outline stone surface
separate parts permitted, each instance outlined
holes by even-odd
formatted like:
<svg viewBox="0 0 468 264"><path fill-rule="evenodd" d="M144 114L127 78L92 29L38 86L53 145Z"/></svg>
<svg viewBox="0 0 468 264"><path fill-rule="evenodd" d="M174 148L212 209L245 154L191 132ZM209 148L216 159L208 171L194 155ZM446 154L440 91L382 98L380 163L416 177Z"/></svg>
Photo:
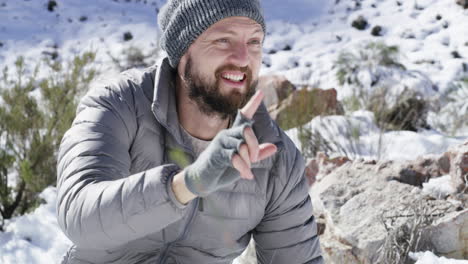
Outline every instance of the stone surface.
<svg viewBox="0 0 468 264"><path fill-rule="evenodd" d="M319 89L313 89L303 88L292 93L289 97L278 104L278 105L269 107L270 116L278 122L283 129L287 129L301 126L311 121L314 117L322 115L341 115L345 113L342 106L337 99L337 93L335 89L329 89L325 90ZM299 116L298 113L302 113Z"/></svg>
<svg viewBox="0 0 468 264"><path fill-rule="evenodd" d="M305 171L306 178L308 179L309 186L312 186L316 181L318 177L323 177L335 169L350 161L350 159L346 157L329 158L326 154L322 152L317 152L316 158L312 159L307 163Z"/></svg>
<svg viewBox="0 0 468 264"><path fill-rule="evenodd" d="M463 259L468 259L468 208L460 212L454 212L438 220L429 230L431 240L438 252L450 258Z"/></svg>
<svg viewBox="0 0 468 264"><path fill-rule="evenodd" d="M296 90L296 87L285 77L281 75L267 75L259 77L259 82L257 88L263 91L265 96L263 101L268 110L270 107L278 105L281 101L285 100L288 96Z"/></svg>
<svg viewBox="0 0 468 264"><path fill-rule="evenodd" d="M452 182L457 191L462 192L468 193L468 181L467 183L468 177L468 140L463 144L452 148L444 155L450 157L450 173L452 180Z"/></svg>
<svg viewBox="0 0 468 264"><path fill-rule="evenodd" d="M397 231L399 227L410 226L423 218L436 222L422 230L421 241L427 241L436 253L453 258L468 258L467 230L468 222L468 194L458 193L437 199L422 192L421 184L426 180L448 174L445 172L467 173L465 168L467 142L461 146L455 147L443 155L422 157L412 161L337 161L332 162L322 153L308 164L309 170L315 181L310 190L316 216L320 223L322 232L321 243L327 263L379 263L379 252L389 235L389 225Z"/></svg>

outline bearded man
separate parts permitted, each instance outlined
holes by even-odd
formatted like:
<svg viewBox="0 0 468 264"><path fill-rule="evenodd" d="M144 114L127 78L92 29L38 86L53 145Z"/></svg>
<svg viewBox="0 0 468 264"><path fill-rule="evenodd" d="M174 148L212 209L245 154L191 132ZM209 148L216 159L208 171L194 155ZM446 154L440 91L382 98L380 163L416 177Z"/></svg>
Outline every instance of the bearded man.
<svg viewBox="0 0 468 264"><path fill-rule="evenodd" d="M312 207L304 174L304 162L302 156L291 141L269 116L262 102L263 93L255 90L262 59L262 48L266 27L258 0L169 0L159 14L159 23L162 32L161 45L168 55L155 65L143 71L130 71L123 73L116 79L93 87L81 101L73 125L65 135L60 148L58 166L58 221L62 229L74 244L68 251L62 263L230 263L244 251L252 237L254 239L258 263L323 263Z"/></svg>

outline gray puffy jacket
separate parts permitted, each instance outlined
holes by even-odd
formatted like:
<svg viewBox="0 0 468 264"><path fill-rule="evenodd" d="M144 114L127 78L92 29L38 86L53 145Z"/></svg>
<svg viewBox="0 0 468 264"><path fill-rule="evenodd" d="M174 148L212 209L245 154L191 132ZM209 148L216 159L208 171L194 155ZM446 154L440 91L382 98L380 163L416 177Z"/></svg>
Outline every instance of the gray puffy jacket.
<svg viewBox="0 0 468 264"><path fill-rule="evenodd" d="M61 144L58 161L58 221L62 229L74 244L65 255L63 263L230 263L244 251L252 235L256 243L258 263L322 263L319 240L304 174L304 161L296 147L271 119L263 105L254 116L254 130L260 142L271 142L281 146L277 154L261 162L252 164L255 181L242 180L205 198L196 198L185 206L177 201L170 187L173 174L179 167L171 154L173 149L185 154L189 162L193 161L193 153L189 142L184 141L180 130L176 109L174 79L175 73L164 58L159 64L142 72L132 71L121 74L119 78L102 85L95 85L81 101L73 125L66 133Z"/></svg>

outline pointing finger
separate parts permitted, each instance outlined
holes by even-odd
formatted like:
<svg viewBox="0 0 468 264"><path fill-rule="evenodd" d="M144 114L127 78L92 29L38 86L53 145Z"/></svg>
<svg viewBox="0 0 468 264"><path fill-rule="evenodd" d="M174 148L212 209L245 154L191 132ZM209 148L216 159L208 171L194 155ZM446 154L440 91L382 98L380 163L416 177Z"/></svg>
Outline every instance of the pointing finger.
<svg viewBox="0 0 468 264"><path fill-rule="evenodd" d="M252 119L254 115L262 101L264 96L264 94L261 90L257 90L255 94L253 96L241 110L240 110L242 114L246 117L250 119Z"/></svg>

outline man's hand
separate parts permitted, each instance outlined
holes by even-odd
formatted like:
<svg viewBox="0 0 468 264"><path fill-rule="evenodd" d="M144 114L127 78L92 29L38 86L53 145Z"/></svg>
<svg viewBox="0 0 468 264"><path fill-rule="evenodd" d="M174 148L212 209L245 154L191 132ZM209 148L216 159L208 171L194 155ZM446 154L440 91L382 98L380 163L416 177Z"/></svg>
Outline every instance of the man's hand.
<svg viewBox="0 0 468 264"><path fill-rule="evenodd" d="M219 189L234 183L241 178L248 179L253 179L253 175L250 169L252 163L260 161L274 154L277 150L276 145L269 143L259 144L257 139L251 127L253 123L252 118L263 98L263 92L258 91L239 112L231 128L221 131L213 140L205 151L200 155L196 161L179 174L184 176L175 175L173 189L178 200L185 203L194 198L194 194L200 196L206 196L214 192ZM182 180L184 177L185 186L181 186ZM189 190L193 195L184 193Z"/></svg>
<svg viewBox="0 0 468 264"><path fill-rule="evenodd" d="M245 143L240 146L238 153L233 156L232 161L233 166L239 171L242 178L249 179L253 179L253 175L250 169L251 164L265 159L277 152L277 148L274 144L268 143L264 143L259 145L256 137L251 126L246 126L244 130L244 134ZM256 93L249 101L240 111L243 116L248 119L252 119L263 99L264 95L262 91L258 90Z"/></svg>

